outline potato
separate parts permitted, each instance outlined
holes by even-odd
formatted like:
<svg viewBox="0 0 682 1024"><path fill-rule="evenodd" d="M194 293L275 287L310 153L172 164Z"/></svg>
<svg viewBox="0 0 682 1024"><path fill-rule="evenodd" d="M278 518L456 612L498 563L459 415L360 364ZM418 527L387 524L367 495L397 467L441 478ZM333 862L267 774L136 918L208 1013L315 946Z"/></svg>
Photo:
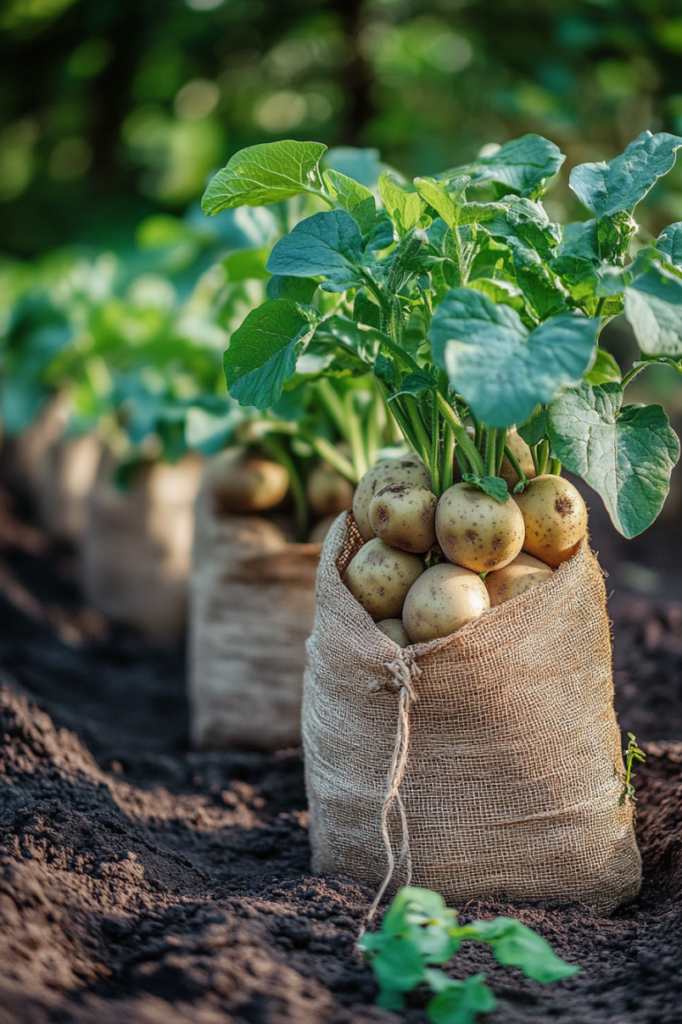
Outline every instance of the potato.
<svg viewBox="0 0 682 1024"><path fill-rule="evenodd" d="M308 540L309 543L322 543L325 539L329 530L337 517L334 515L330 515L322 519L314 526L310 532Z"/></svg>
<svg viewBox="0 0 682 1024"><path fill-rule="evenodd" d="M289 485L289 472L280 464L246 452L242 449L228 449L214 459L209 469L209 485L216 511L228 513L247 513L265 510L278 505L286 495Z"/></svg>
<svg viewBox="0 0 682 1024"><path fill-rule="evenodd" d="M531 450L524 440L519 436L515 428L511 428L506 434L506 445L510 450L519 463L527 478L531 479L536 475ZM503 459L499 475L505 480L511 493L520 479L506 455Z"/></svg>
<svg viewBox="0 0 682 1024"><path fill-rule="evenodd" d="M392 548L376 537L364 544L348 565L344 578L344 582L353 595L375 620L400 617L406 594L414 582L424 571L424 561L417 556Z"/></svg>
<svg viewBox="0 0 682 1024"><path fill-rule="evenodd" d="M351 507L354 491L353 485L327 464L320 464L313 469L308 477L306 489L310 508L314 516L320 518L332 515L337 515Z"/></svg>
<svg viewBox="0 0 682 1024"><path fill-rule="evenodd" d="M401 619L397 618L384 619L376 622L377 628L399 646L404 648L410 645L410 641Z"/></svg>
<svg viewBox="0 0 682 1024"><path fill-rule="evenodd" d="M416 553L425 553L435 545L435 515L438 499L426 487L411 483L393 483L381 488L373 497L369 507L369 519L375 534L387 544L405 551Z"/></svg>
<svg viewBox="0 0 682 1024"><path fill-rule="evenodd" d="M512 497L502 504L469 483L457 483L444 492L438 503L435 522L436 536L445 556L452 562L478 573L501 568L513 560L522 549L524 538L524 525L522 513Z"/></svg>
<svg viewBox="0 0 682 1024"><path fill-rule="evenodd" d="M525 527L524 550L554 568L574 555L587 530L588 518L586 506L581 495L567 479L551 474L544 474L533 479L524 492L514 496L523 516Z"/></svg>
<svg viewBox="0 0 682 1024"><path fill-rule="evenodd" d="M403 611L403 621L405 629L412 643L424 642L449 635L490 608L490 600L484 583L477 574L459 566L444 563L432 567L425 571L411 587L406 598Z"/></svg>
<svg viewBox="0 0 682 1024"><path fill-rule="evenodd" d="M485 585L489 595L491 608L497 606L515 597L552 577L552 570L543 562L525 553L521 552L511 563L499 570L490 573L486 576Z"/></svg>
<svg viewBox="0 0 682 1024"><path fill-rule="evenodd" d="M352 508L357 525L364 540L371 540L375 535L369 519L369 506L376 492L388 484L397 483L415 483L430 489L430 476L420 458L416 454L399 459L388 460L377 463L366 472L359 482L354 495Z"/></svg>

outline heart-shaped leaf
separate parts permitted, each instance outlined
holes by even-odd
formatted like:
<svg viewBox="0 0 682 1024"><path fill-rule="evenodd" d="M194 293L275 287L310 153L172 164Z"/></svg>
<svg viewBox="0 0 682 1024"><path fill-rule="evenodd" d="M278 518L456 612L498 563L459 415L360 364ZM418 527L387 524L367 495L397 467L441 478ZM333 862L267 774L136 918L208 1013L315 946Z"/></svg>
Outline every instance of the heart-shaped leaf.
<svg viewBox="0 0 682 1024"><path fill-rule="evenodd" d="M270 299L250 312L240 327L232 334L229 347L224 355L224 369L230 396L238 400L241 405L268 408L281 397L284 383L294 372L297 360L306 347L314 328L302 315L294 302L287 298Z"/></svg>
<svg viewBox="0 0 682 1024"><path fill-rule="evenodd" d="M585 374L585 379L592 385L598 385L610 382L620 382L622 376L619 365L610 353L602 349L598 349L595 361L589 372Z"/></svg>
<svg viewBox="0 0 682 1024"><path fill-rule="evenodd" d="M548 411L548 430L553 453L569 471L581 477L602 497L614 525L625 537L633 537L645 530L658 515L668 492L670 474L679 457L679 443L661 406L623 405L623 390L616 382L592 387L586 380L576 387L568 389L551 404Z"/></svg>
<svg viewBox="0 0 682 1024"><path fill-rule="evenodd" d="M499 191L503 194L510 192L524 196L530 196L537 193L547 179L557 173L566 158L555 144L536 134L528 134L502 146L496 153L488 157L482 157L469 164L447 173L443 176L447 178L455 175L466 174L470 176L473 184L486 181L490 181L502 187Z"/></svg>
<svg viewBox="0 0 682 1024"><path fill-rule="evenodd" d="M405 192L395 183L387 173L383 173L379 179L379 185L384 206L396 225L399 234L403 236L418 224L424 207L419 192Z"/></svg>
<svg viewBox="0 0 682 1024"><path fill-rule="evenodd" d="M625 290L625 316L631 325L640 348L646 355L668 355L678 357L682 355L682 279L654 264L650 264Z"/></svg>
<svg viewBox="0 0 682 1024"><path fill-rule="evenodd" d="M599 321L572 314L555 316L529 333L516 311L505 305L496 305L485 295L472 289L461 288L450 291L434 315L429 334L434 358L438 365L445 367L452 385L462 396L479 420L492 427L508 427L526 420L538 404L549 402L561 387L578 380L589 367L594 356Z"/></svg>
<svg viewBox="0 0 682 1024"><path fill-rule="evenodd" d="M341 292L362 285L362 277L358 268L363 256L363 245L361 233L354 219L344 210L335 210L316 214L298 223L291 232L279 241L273 249L266 267L271 273L301 277L312 277L322 276L327 279L322 286L327 291Z"/></svg>
<svg viewBox="0 0 682 1024"><path fill-rule="evenodd" d="M202 208L206 214L213 215L229 208L243 206L262 206L281 201L306 192L320 193L322 186L319 167L319 162L327 147L321 143L288 141L256 145L243 150L234 155L223 170L219 171L211 180L202 199Z"/></svg>
<svg viewBox="0 0 682 1024"><path fill-rule="evenodd" d="M682 138L668 133L653 134L645 130L629 145L623 153L608 163L603 162L587 163L575 167L570 174L570 186L584 205L600 218L612 217L621 212L632 212L661 176L667 173L675 163L676 152L682 145Z"/></svg>

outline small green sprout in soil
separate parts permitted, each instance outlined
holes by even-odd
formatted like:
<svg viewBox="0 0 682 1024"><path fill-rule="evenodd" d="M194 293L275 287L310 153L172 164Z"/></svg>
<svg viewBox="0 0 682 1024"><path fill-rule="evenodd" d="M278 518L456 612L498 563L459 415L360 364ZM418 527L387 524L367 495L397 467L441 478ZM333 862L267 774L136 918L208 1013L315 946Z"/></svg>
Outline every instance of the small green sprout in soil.
<svg viewBox="0 0 682 1024"><path fill-rule="evenodd" d="M377 1004L388 1010L404 1009L406 994L424 986L433 994L426 1007L426 1017L433 1024L472 1024L480 1013L491 1012L497 1006L493 993L485 983L485 974L476 974L464 980L454 979L433 965L444 964L452 958L465 940L488 943L497 961L504 966L517 967L529 978L543 984L559 981L577 973L581 968L567 963L557 956L545 940L517 920L505 917L458 926L456 911L447 907L442 897L434 891L412 887L401 888L385 915L378 931L361 935L358 947L371 963L380 989Z"/></svg>
<svg viewBox="0 0 682 1024"><path fill-rule="evenodd" d="M619 800L619 805L622 806L628 798L633 804L636 800L635 790L632 780L635 776L632 770L634 761L644 762L646 759L646 753L640 749L637 744L635 735L632 733L628 733L629 741L628 746L623 753L626 761L625 775L623 781L623 788Z"/></svg>

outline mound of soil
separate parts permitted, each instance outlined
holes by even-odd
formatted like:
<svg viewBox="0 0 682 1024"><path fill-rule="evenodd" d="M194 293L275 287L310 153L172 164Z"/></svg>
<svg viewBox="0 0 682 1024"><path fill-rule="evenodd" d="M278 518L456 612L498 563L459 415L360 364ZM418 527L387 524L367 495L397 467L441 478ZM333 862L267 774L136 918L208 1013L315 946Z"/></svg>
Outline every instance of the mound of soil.
<svg viewBox="0 0 682 1024"><path fill-rule="evenodd" d="M0 787L0 1021L4 1024L280 1024L424 1024L423 1000L399 1017L372 1006L376 993L371 970L355 953L354 944L373 893L345 878L311 876L300 751L290 750L267 756L245 752L195 754L188 750L182 649L154 647L114 629L81 604L70 554L52 550L39 533L15 518L0 504ZM606 919L577 906L470 903L462 919L510 914L536 929L583 973L546 989L496 965L485 950L465 946L453 965L454 977L486 970L499 1002L489 1024L558 1020L570 1024L678 1024L682 1018L682 777L682 608L668 602L659 607L630 593L614 613L620 722L647 742L648 762L638 769L638 826L646 880L639 902Z"/></svg>

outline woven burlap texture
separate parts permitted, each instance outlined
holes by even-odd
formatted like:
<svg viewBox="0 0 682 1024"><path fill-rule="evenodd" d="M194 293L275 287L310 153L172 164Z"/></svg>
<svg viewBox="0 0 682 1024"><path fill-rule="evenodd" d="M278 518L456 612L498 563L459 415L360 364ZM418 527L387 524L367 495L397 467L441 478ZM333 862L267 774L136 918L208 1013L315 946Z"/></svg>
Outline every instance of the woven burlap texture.
<svg viewBox="0 0 682 1024"><path fill-rule="evenodd" d="M318 570L315 625L308 646L302 725L314 871L341 874L378 887L386 877L389 861L381 833L381 814L402 744L407 746L400 783L388 817L388 837L396 862L388 892L407 882L411 860L411 884L438 890L450 903L461 904L471 898L580 901L605 913L637 895L641 880L641 861L634 834L632 803L619 804L623 766L620 737L614 712L610 633L603 576L588 543L548 581L466 625L453 636L401 649L379 631L342 582L344 570L362 542L351 514L339 516L326 538ZM407 743L399 712L403 709L409 732Z"/></svg>
<svg viewBox="0 0 682 1024"><path fill-rule="evenodd" d="M158 462L141 465L129 489L124 492L112 482L117 463L107 451L101 462L94 487L88 499L88 519L81 550L81 570L84 589L89 603L113 621L134 627L150 638L164 640L182 636L186 630L188 585L194 521L194 504L199 486L204 460L191 452L174 465Z"/></svg>
<svg viewBox="0 0 682 1024"><path fill-rule="evenodd" d="M306 641L312 629L315 603L315 579L322 544L288 543L283 533L272 523L259 515L236 516L215 511L210 491L210 474L207 468L196 504L195 533L190 584L189 676L192 742L201 749L248 747L271 750L300 744L300 719Z"/></svg>

